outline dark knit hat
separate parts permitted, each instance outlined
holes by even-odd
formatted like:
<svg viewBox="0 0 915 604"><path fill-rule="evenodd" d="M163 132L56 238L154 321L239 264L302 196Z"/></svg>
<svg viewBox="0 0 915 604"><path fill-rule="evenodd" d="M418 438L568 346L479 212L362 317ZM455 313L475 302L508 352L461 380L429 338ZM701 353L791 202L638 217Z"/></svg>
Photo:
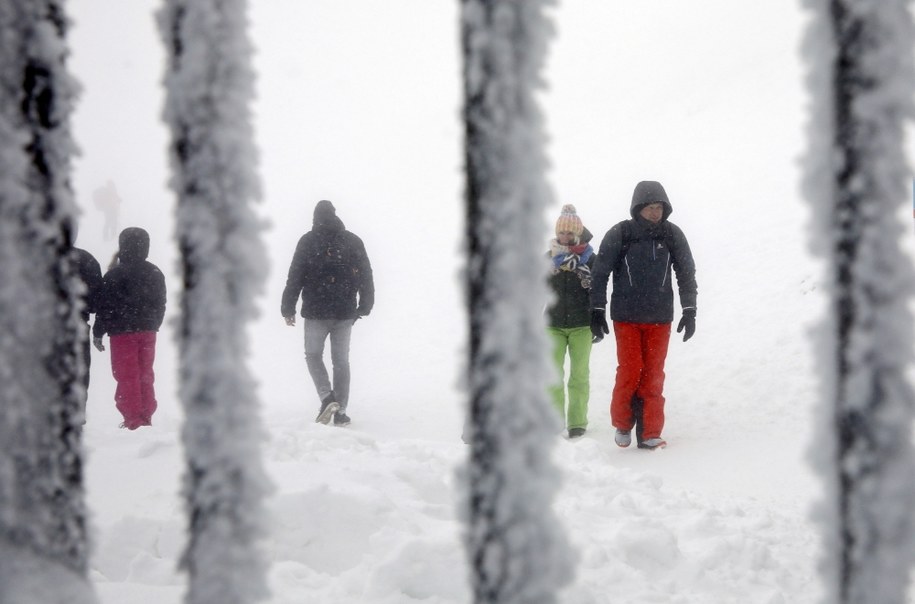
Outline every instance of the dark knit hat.
<svg viewBox="0 0 915 604"><path fill-rule="evenodd" d="M130 261L145 260L148 256L150 244L150 238L148 232L141 228L137 227L128 227L121 231L119 235L119 245L118 258L122 261Z"/></svg>

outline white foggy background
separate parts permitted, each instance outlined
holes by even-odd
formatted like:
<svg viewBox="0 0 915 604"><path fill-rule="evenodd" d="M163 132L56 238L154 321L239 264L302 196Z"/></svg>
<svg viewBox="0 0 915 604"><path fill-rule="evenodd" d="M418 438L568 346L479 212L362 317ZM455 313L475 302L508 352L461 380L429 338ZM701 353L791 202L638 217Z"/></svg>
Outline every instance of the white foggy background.
<svg viewBox="0 0 915 604"><path fill-rule="evenodd" d="M707 406L668 405L669 424L704 414L720 428L735 403L727 394L741 392L740 418L759 418L758 433L734 433L713 477L706 478L671 446L664 458L670 484L765 497L779 484L800 508L816 491L806 459L815 386L812 344L805 342L817 315L793 316L780 307L780 299L822 294L822 263L808 253L808 224L814 218L799 192L806 100L800 42L806 18L798 2L765 3L757 0L639 1L576 0L560 3L553 11L557 34L549 48L543 103L555 204L544 219L544 250L561 203L573 203L597 241L612 224L627 217L633 185L644 178L662 181L672 199L673 221L687 233L697 264L699 307L697 336L687 344L672 340L667 368L668 384ZM291 330L279 315L280 296L295 243L310 226L315 202L332 199L345 225L364 240L375 272L376 305L370 317L356 323L352 343L354 429L410 438L427 432L459 438L463 400L459 389L465 321L459 277L463 222L461 93L458 0L272 0L250 3L257 93L254 110L263 197L257 206L269 225L263 236L270 256L259 321L249 327L251 360L265 416L311 420L318 405L303 359L301 322ZM168 189L167 134L162 122L164 54L152 14L161 3L148 0L71 0L71 69L84 88L74 116L74 136L82 152L74 165L74 189L82 213L78 243L106 265L117 243L102 240L102 215L93 205L92 192L111 178L124 201L118 228L141 225L152 234L150 259L167 273L169 290L167 322L177 317L180 289L173 229L174 194ZM156 365L159 405L153 427L176 428L183 415L177 397L177 353L170 324L160 332ZM93 353L88 432L119 439L108 354ZM615 350L605 342L592 353L592 392L612 384ZM784 425L764 413L775 381L790 385L778 406L795 406ZM607 432L606 396L591 396L591 423ZM753 448L769 446L775 431L780 455L789 458L789 471ZM93 473L93 451L89 451L89 489L116 490ZM638 468L648 460L631 456L620 462ZM899 215L911 225L909 203ZM130 492L115 495L129 503Z"/></svg>
<svg viewBox="0 0 915 604"><path fill-rule="evenodd" d="M270 225L264 236L273 263L267 267L261 321L251 329L252 352L264 404L311 414L315 396L304 366L301 327L287 328L279 315L279 301L292 252L299 237L311 227L313 205L320 199L331 199L347 227L363 238L376 274L377 302L371 318L358 324L351 358L374 405L389 402L395 415L399 397L436 397L435 405L457 414L456 378L442 383L440 393L387 392L376 387L384 378L403 373L405 390L412 372L455 374L463 325L458 281L461 197L457 7L451 2L356 2L343 9L331 2L259 2L251 12L258 99L255 108L263 199L257 206ZM78 243L106 264L117 244L101 240L102 214L92 204L92 192L112 178L124 202L119 227L143 226L152 236L150 259L170 275L167 320L178 312L180 284L173 233L174 194L168 189L167 134L161 121L163 53L152 16L158 2L73 1L72 69L84 87L75 117L74 133L83 155L75 163L74 185L82 214ZM161 415L180 415L175 380L176 353L170 329L160 332L156 369ZM391 344L416 337L441 341L440 355L431 358L424 351L388 353ZM95 355L93 379L108 358ZM360 359L373 359L363 369Z"/></svg>
<svg viewBox="0 0 915 604"><path fill-rule="evenodd" d="M250 332L255 366L270 368L259 380L265 405L292 406L291 386L298 381L302 404L314 402L302 361L301 334L284 326L277 311L288 263L298 237L310 228L313 205L322 198L333 200L346 226L364 239L376 272L377 305L371 318L359 324L353 343L354 362L371 357L374 363L355 374L358 382L378 385L390 373L402 373L405 393L372 392L386 401L401 397L437 398L436 408L454 406L464 331L459 278L462 219L462 166L458 2L449 0L319 1L272 0L250 3L258 95L254 107L263 197L257 207L270 225L264 236L271 258L260 320ZM734 245L790 245L806 255L805 225L810 213L798 194L799 161L803 146L803 73L797 53L804 15L794 3L712 0L687 4L667 1L624 3L578 0L554 9L557 34L549 50L543 106L553 168L548 177L557 201L545 219L545 237L561 203L573 203L598 240L610 225L627 216L632 187L639 179L659 179L669 191L674 208L672 219L688 233L700 268L700 323L714 318L716 290L738 288L753 296L752 267L746 267L746 282L717 283L709 279ZM152 233L151 260L169 274L169 318L179 309L179 285L173 228L174 195L168 188L167 135L161 119L164 55L152 15L160 3L148 0L72 0L71 68L84 88L74 116L74 134L82 154L75 163L74 188L82 212L78 244L94 253L105 267L117 243L101 240L102 214L92 204L92 192L111 178L124 201L118 227L142 226ZM175 352L167 329L161 333L157 365L162 414L180 414L174 395ZM408 337L441 342L439 357L384 354L385 347ZM416 371L451 374L437 393L409 393L409 375ZM727 226L751 219L765 235L755 242L734 241ZM796 214L794 233L773 232L787 211ZM93 378L106 359L96 356Z"/></svg>

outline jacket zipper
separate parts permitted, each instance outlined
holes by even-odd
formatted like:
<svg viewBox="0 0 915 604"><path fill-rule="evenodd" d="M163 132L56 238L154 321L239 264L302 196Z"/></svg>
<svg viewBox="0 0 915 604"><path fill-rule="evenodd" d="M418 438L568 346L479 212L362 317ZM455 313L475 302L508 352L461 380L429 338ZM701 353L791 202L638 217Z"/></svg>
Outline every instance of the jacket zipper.
<svg viewBox="0 0 915 604"><path fill-rule="evenodd" d="M670 254L668 251L666 263L665 264L664 277L663 277L661 286L663 287L666 285L666 281L667 273L669 269L670 259Z"/></svg>

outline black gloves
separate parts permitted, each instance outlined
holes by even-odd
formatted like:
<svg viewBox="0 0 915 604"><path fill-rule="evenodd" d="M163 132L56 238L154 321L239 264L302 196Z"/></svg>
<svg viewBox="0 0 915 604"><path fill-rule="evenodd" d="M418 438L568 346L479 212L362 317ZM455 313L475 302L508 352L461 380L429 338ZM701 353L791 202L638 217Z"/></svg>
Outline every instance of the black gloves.
<svg viewBox="0 0 915 604"><path fill-rule="evenodd" d="M609 334L609 327L605 315L605 309L601 308L595 308L591 310L591 315L590 328L593 336L592 341L593 343L597 343L601 341L605 334Z"/></svg>
<svg viewBox="0 0 915 604"><path fill-rule="evenodd" d="M696 326L696 309L693 308L683 309L683 314L676 331L679 333L685 329L683 340L685 342L691 338L694 335ZM592 331L593 329L593 317L592 319Z"/></svg>

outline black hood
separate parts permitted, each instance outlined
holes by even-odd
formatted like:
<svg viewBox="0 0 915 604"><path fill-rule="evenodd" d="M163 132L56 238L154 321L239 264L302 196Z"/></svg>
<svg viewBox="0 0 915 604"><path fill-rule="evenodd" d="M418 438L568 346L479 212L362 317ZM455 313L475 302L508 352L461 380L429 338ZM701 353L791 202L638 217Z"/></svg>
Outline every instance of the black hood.
<svg viewBox="0 0 915 604"><path fill-rule="evenodd" d="M313 217L313 228L317 229L320 227L324 227L330 230L343 230L344 226L341 220L337 217L335 208L331 202L327 200L320 200L315 207Z"/></svg>
<svg viewBox="0 0 915 604"><path fill-rule="evenodd" d="M633 195L630 210L631 218L638 218L641 210L643 206L653 203L662 203L664 207L662 221L666 220L672 212L672 206L662 185L656 181L641 181L636 186Z"/></svg>
<svg viewBox="0 0 915 604"><path fill-rule="evenodd" d="M135 227L130 227L123 230L119 236L119 248L118 257L121 262L133 262L145 260L148 256L150 243L150 238L148 232L141 228Z"/></svg>

